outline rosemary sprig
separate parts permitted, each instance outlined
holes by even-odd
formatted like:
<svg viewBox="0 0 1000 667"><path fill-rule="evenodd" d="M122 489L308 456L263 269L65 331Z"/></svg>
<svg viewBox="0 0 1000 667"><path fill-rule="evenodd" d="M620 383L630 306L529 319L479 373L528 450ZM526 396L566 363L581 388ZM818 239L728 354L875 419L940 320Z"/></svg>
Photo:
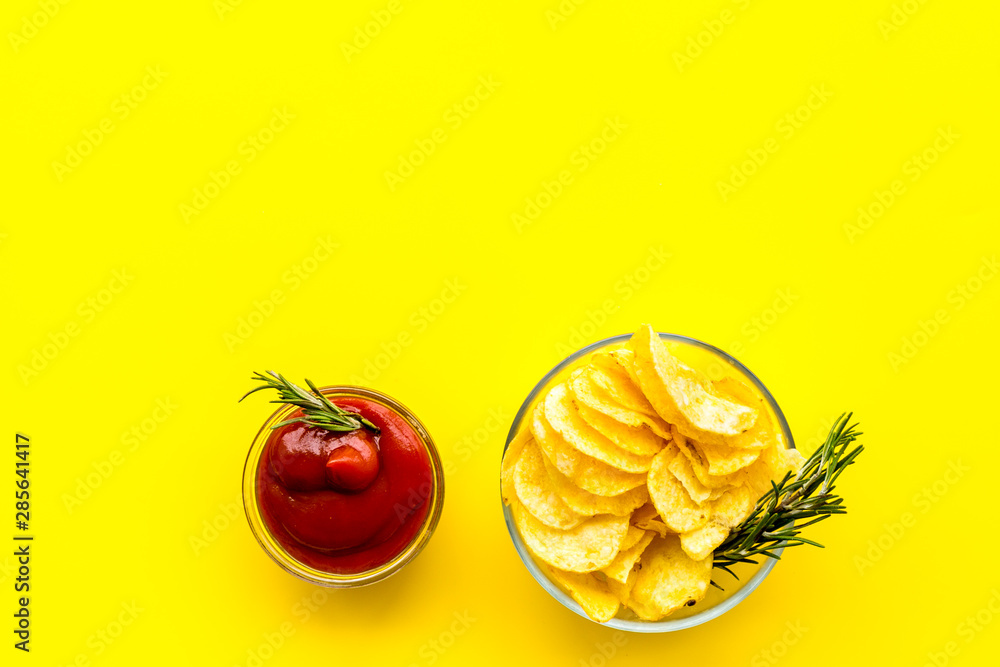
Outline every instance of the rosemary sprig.
<svg viewBox="0 0 1000 667"><path fill-rule="evenodd" d="M302 408L303 416L283 421L270 427L274 429L293 423L303 423L310 426L338 432L352 431L364 427L378 434L380 429L362 416L339 407L330 402L309 379L305 380L312 392L309 392L287 380L280 374L273 371L267 371L267 375L257 372L251 378L265 383L247 392L239 401L258 391L266 389L277 389L280 399L269 401L273 403L294 405Z"/></svg>
<svg viewBox="0 0 1000 667"><path fill-rule="evenodd" d="M826 440L804 463L797 473L787 472L780 482L772 482L772 488L758 500L753 511L714 552L713 565L738 578L729 567L738 563L757 564L756 558L762 556L780 560L777 549L807 544L823 548L821 544L800 536L800 531L833 515L847 513L843 498L833 493L836 480L865 448L860 444L848 452L848 446L863 434L856 430L858 423L847 425L853 413L840 416L831 428ZM714 587L722 588L713 581Z"/></svg>

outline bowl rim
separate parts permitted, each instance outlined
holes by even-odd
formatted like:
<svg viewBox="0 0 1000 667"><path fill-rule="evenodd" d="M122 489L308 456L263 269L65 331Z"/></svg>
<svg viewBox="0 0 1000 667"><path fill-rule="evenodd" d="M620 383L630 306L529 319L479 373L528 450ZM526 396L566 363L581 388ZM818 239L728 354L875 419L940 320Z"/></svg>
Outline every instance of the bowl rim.
<svg viewBox="0 0 1000 667"><path fill-rule="evenodd" d="M428 498L431 506L419 530L409 544L391 560L375 568L354 574L345 575L326 572L301 563L285 550L273 536L262 516L257 500L257 468L271 430L270 426L295 411L296 405L280 405L262 425L252 441L244 465L241 488L244 511L253 536L268 556L284 570L296 577L313 584L333 588L346 588L370 585L392 576L415 558L426 546L438 525L444 504L445 482L442 462L436 446L429 433L413 412L390 396L374 389L353 385L330 385L318 388L327 397L345 396L358 397L375 402L397 413L414 431L427 451L432 471L432 497Z"/></svg>
<svg viewBox="0 0 1000 667"><path fill-rule="evenodd" d="M767 558L739 590L719 603L700 612L687 617L652 622L614 618L607 622L600 623L589 617L579 604L546 576L530 554L515 525L510 507L503 502L501 492L501 503L507 528L518 555L535 580L554 598L576 614L598 625L635 633L661 633L681 630L701 625L729 611L749 596L769 574L776 564L776 559ZM772 394L754 373L731 355L717 347L694 338L678 334L658 332L659 338L697 347L716 355L749 379L767 400L778 421L788 449L795 449L795 443L786 419ZM550 370L533 388L515 415L504 446L502 456L518 431L527 411L537 397L559 373L582 357L598 349L629 340L633 334L627 333L598 340L572 353ZM784 549L777 549L776 553L779 557Z"/></svg>

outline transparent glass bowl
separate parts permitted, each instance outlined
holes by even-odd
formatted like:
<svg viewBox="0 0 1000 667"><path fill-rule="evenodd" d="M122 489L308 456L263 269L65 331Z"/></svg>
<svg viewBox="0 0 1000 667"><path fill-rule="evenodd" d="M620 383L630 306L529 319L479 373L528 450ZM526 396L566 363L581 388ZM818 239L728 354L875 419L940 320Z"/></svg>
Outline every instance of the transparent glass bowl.
<svg viewBox="0 0 1000 667"><path fill-rule="evenodd" d="M242 482L242 494L245 513L254 537L269 556L287 572L313 584L336 588L360 587L380 581L397 572L416 557L429 541L439 521L444 499L444 477L442 464L437 450L429 434L412 412L389 396L368 388L344 385L323 387L319 390L328 398L345 397L356 397L380 404L396 413L411 426L426 449L432 469L432 489L427 501L430 507L423 524L410 543L393 559L377 568L354 574L336 574L313 568L297 560L273 537L261 515L257 495L257 474L258 466L273 425L289 417L298 408L290 405L283 405L271 415L258 432L250 448L245 464Z"/></svg>
<svg viewBox="0 0 1000 667"><path fill-rule="evenodd" d="M765 557L760 565L742 570L740 581L720 570L713 571L713 575L727 591L734 591L723 599L694 613L653 622L615 618L601 625L625 631L643 633L660 633L680 630L700 625L731 610L755 590L774 567L776 560ZM740 362L720 349L695 339L675 334L659 333L660 338L666 341L672 352L690 365L698 367L714 379L730 374L746 380L758 389L769 405L786 448L794 448L794 442L787 422L776 401L760 380ZM523 420L529 416L539 395L560 379L582 364L585 357L598 350L607 347L620 347L631 338L631 334L624 334L595 342L570 355L550 371L537 383L516 414L507 438L507 446L521 428ZM506 525L518 554L525 566L537 582L553 597L573 612L591 621L579 604L544 574L526 546L514 522L510 507L504 504L501 498ZM684 609L674 613L686 614ZM780 556L782 549L775 552Z"/></svg>

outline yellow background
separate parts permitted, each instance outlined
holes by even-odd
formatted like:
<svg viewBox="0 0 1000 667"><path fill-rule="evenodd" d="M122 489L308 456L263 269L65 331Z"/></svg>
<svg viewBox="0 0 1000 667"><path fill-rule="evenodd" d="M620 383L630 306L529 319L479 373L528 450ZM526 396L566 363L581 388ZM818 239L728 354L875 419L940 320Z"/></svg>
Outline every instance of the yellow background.
<svg viewBox="0 0 1000 667"><path fill-rule="evenodd" d="M169 3L9 0L0 12L3 150L0 255L3 326L4 542L11 545L13 442L16 430L32 438L32 652L13 650L12 546L0 560L5 665L251 664L272 633L292 630L264 664L840 664L983 664L1000 650L1000 623L966 626L1000 588L996 567L996 329L1000 287L984 264L998 253L997 4L979 1L801 3L790 0L565 4L557 1L476 4L401 0L389 22L348 60L343 49L388 2L319 3L191 0ZM828 547L791 551L756 593L725 617L681 634L622 637L572 614L546 595L520 564L502 521L496 473L506 428L527 391L575 344L629 331L644 321L730 349L771 388L806 450L841 410L855 410L868 449L840 485L852 511L813 531ZM369 361L369 384L399 399L422 418L450 466L443 519L427 550L401 574L372 588L335 593L306 615L298 605L315 590L280 571L254 542L238 504L246 448L271 409L261 396L237 405L253 371L274 368L293 378L335 383L362 377ZM384 175L436 132L446 139L392 191ZM718 186L765 144L778 149L724 202ZM181 211L231 160L240 170L197 216ZM566 169L573 179L528 225L512 220ZM898 179L905 190L859 235L849 225ZM275 108L294 116L251 161L243 141L267 128ZM598 137L609 118L626 126L582 172L579 148ZM68 174L52 165L101 127L113 128ZM910 163L950 127L954 139L925 172ZM459 123L447 111L476 93L480 77L497 83ZM652 249L671 255L659 270L643 272ZM805 119L790 137L781 119L797 112ZM458 281L458 298L439 302L447 281ZM340 245L324 262L317 238ZM830 95L806 110L813 87ZM82 484L90 496L67 506Z"/></svg>

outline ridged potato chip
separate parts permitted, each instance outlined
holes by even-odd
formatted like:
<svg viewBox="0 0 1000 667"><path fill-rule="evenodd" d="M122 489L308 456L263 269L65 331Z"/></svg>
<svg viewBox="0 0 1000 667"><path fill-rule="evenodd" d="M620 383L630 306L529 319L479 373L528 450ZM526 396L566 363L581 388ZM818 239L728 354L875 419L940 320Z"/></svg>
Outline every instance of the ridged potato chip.
<svg viewBox="0 0 1000 667"><path fill-rule="evenodd" d="M643 485L647 479L644 473L628 473L615 468L582 453L572 447L557 433L550 426L544 416L541 404L534 411L531 430L541 450L560 472L567 476L578 486L596 495L616 496Z"/></svg>
<svg viewBox="0 0 1000 667"><path fill-rule="evenodd" d="M590 426L606 438L622 449L639 456L650 457L656 454L664 446L665 441L654 433L648 426L633 427L622 423L579 402L575 405L581 418Z"/></svg>
<svg viewBox="0 0 1000 667"><path fill-rule="evenodd" d="M611 515L598 515L569 530L560 530L543 524L522 506L517 500L510 505L516 526L530 551L539 559L558 569L574 572L589 572L599 570L611 563L617 555L628 530L628 517L618 517Z"/></svg>
<svg viewBox="0 0 1000 667"><path fill-rule="evenodd" d="M610 398L624 407L654 418L659 420L659 415L654 408L628 373L627 368L623 366L619 355L609 353L595 355L595 361L601 360L596 366L591 368L589 372L591 379L607 392ZM631 352L626 349L615 351L629 355L626 362L631 368L632 362Z"/></svg>
<svg viewBox="0 0 1000 667"><path fill-rule="evenodd" d="M655 434L665 439L670 437L668 425L658 417L650 416L623 406L617 402L599 385L594 381L585 367L574 372L570 377L568 383L575 400L579 404L583 404L590 408L626 425L638 428L645 426L649 427Z"/></svg>
<svg viewBox="0 0 1000 667"><path fill-rule="evenodd" d="M565 385L559 383L549 391L544 403L544 415L551 427L562 436L565 441L580 452L625 472L640 473L647 472L653 456L642 456L623 450L588 424L579 414Z"/></svg>
<svg viewBox="0 0 1000 667"><path fill-rule="evenodd" d="M589 516L600 514L612 514L622 516L629 515L636 509L649 501L648 491L644 483L619 495L611 496L603 496L594 494L579 487L569 478L561 473L543 453L543 459L552 484L563 500L573 511Z"/></svg>
<svg viewBox="0 0 1000 667"><path fill-rule="evenodd" d="M748 487L741 485L727 488L719 498L710 503L710 519L704 526L680 535L681 547L692 559L700 560L711 555L714 551L728 536L731 530L743 522L755 506L755 497Z"/></svg>
<svg viewBox="0 0 1000 667"><path fill-rule="evenodd" d="M562 529L571 529L590 517L576 512L564 502L552 483L544 464L543 455L533 440L526 443L515 467L514 474L514 485L517 498L528 511L540 521L551 527Z"/></svg>
<svg viewBox="0 0 1000 667"><path fill-rule="evenodd" d="M660 518L653 504L649 503L639 508L632 514L631 521L633 527L648 531L656 532L660 537L664 537L672 532Z"/></svg>
<svg viewBox="0 0 1000 667"><path fill-rule="evenodd" d="M732 447L747 449L764 449L777 443L778 441L770 414L770 409L763 397L748 385L732 377L727 377L712 383L722 395L726 396L739 403L756 408L758 413L757 419L751 428L726 440L726 444Z"/></svg>
<svg viewBox="0 0 1000 667"><path fill-rule="evenodd" d="M602 623L607 622L617 614L620 604L618 596L610 590L606 582L600 580L592 573L579 573L562 571L544 564L544 569L550 578L563 588L583 609L586 614L595 621Z"/></svg>
<svg viewBox="0 0 1000 667"><path fill-rule="evenodd" d="M804 457L795 449L785 449L776 445L762 451L760 457L746 471L746 482L758 497L764 494L771 489L771 481L779 482L787 472L796 472L804 462Z"/></svg>
<svg viewBox="0 0 1000 667"><path fill-rule="evenodd" d="M757 410L722 397L702 375L671 355L649 325L644 325L629 339L629 347L635 355L633 363L640 388L660 416L690 438L713 444L723 444L726 438L746 431L755 423Z"/></svg>
<svg viewBox="0 0 1000 667"><path fill-rule="evenodd" d="M624 605L629 600L631 590L634 585L636 577L636 571L633 569L629 574L627 580L623 583L613 579L608 578L606 582L609 591L616 596L619 601Z"/></svg>
<svg viewBox="0 0 1000 667"><path fill-rule="evenodd" d="M710 557L694 561L682 550L678 536L670 535L665 538L655 538L643 553L635 582L630 592L628 605L643 620L656 621L686 605L695 603L704 598L711 578L712 561Z"/></svg>
<svg viewBox="0 0 1000 667"><path fill-rule="evenodd" d="M711 521L729 528L735 528L749 515L755 504L756 498L748 487L741 485L730 488L718 499L711 504Z"/></svg>
<svg viewBox="0 0 1000 667"><path fill-rule="evenodd" d="M722 475L711 475L708 471L708 463L700 451L691 445L689 441L671 425L673 437L672 441L689 461L697 479L703 485L713 490L727 488L733 484L740 483L738 474Z"/></svg>
<svg viewBox="0 0 1000 667"><path fill-rule="evenodd" d="M714 445L690 441L708 464L707 468L710 475L719 476L732 474L751 465L760 456L760 450L752 449L739 449L721 445Z"/></svg>
<svg viewBox="0 0 1000 667"><path fill-rule="evenodd" d="M688 494L696 504L701 505L711 496L712 490L701 483L698 479L693 469L689 459L683 455L674 456L668 467L669 469L681 483Z"/></svg>
<svg viewBox="0 0 1000 667"><path fill-rule="evenodd" d="M670 464L675 456L680 456L678 448L671 443L655 456L648 477L647 483L651 499L661 519L672 532L680 533L692 531L704 525L709 519L709 508L702 507L693 501L681 483L670 469Z"/></svg>
<svg viewBox="0 0 1000 667"><path fill-rule="evenodd" d="M502 460L501 473L501 485L502 495L504 502L509 504L510 500L515 497L514 480L514 469L527 441L531 439L531 432L524 428L522 431L518 432L508 445L505 452Z"/></svg>
<svg viewBox="0 0 1000 667"><path fill-rule="evenodd" d="M629 547L623 547L612 563L601 570L609 580L615 580L624 585L635 565L656 534L651 531L641 531L639 541Z"/></svg>
<svg viewBox="0 0 1000 667"><path fill-rule="evenodd" d="M701 560L712 555L714 551L729 535L730 531L728 527L710 521L710 522L696 530L680 534L680 544L685 553L694 560Z"/></svg>
<svg viewBox="0 0 1000 667"><path fill-rule="evenodd" d="M626 536L623 540L619 550L624 551L629 549L639 542L647 531L638 528L632 525L629 525L627 531Z"/></svg>

